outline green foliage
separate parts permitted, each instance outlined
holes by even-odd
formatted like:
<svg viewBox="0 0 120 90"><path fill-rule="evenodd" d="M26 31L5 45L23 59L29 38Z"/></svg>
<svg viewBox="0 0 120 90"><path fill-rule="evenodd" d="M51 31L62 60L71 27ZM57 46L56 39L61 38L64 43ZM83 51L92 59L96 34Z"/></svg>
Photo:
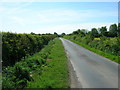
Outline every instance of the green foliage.
<svg viewBox="0 0 120 90"><path fill-rule="evenodd" d="M68 39L74 42L79 44L84 47L94 52L99 54L112 60L116 62L120 63L119 59L120 55L120 37L116 37L112 38L103 36L104 37L101 37L98 39L90 37L90 35L84 36L86 37L78 38L80 37L76 35L76 36L75 40L74 38L70 38L75 35L70 35L72 36L65 36L64 38Z"/></svg>
<svg viewBox="0 0 120 90"><path fill-rule="evenodd" d="M52 40L51 40L48 45L47 45L39 52L31 56L29 56L16 63L15 64L13 67L9 66L5 67L3 67L3 76L2 80L3 82L2 84L3 88L16 88L14 89L22 88L20 89L29 88L64 88L68 87L68 73L67 58L66 58L63 46L60 40L56 39Z"/></svg>
<svg viewBox="0 0 120 90"><path fill-rule="evenodd" d="M100 48L102 49L102 50L100 50L100 49L94 49L96 48L93 48L97 46L96 42L93 47L90 47L90 45L87 45L78 41L71 39L68 40L74 41L73 42L78 44L84 47L85 48L90 50L96 53L109 59L115 62L120 63L120 57L119 59L120 55L119 57L115 55L107 53L103 51L104 49ZM67 37L66 39L68 39Z"/></svg>
<svg viewBox="0 0 120 90"><path fill-rule="evenodd" d="M35 71L39 71L39 74L43 73L42 72L42 68L40 68L44 65L46 65L46 57L40 56L43 55L48 55L46 56L50 55L48 53L50 52L53 45L54 44L52 40L51 40L48 45L45 46L41 51L37 53L32 56L28 56L27 58L23 59L20 61L16 63L15 64L12 68L12 66L3 67L3 79L2 77L3 85L2 83L3 88L25 88L27 86L27 82L30 81L34 81L33 76L32 78L32 73Z"/></svg>
<svg viewBox="0 0 120 90"><path fill-rule="evenodd" d="M99 30L101 35L103 36L107 36L107 30L106 26L102 27L101 26L100 30Z"/></svg>
<svg viewBox="0 0 120 90"><path fill-rule="evenodd" d="M117 29L117 25L116 24L112 24L109 29L109 34L112 38L113 37L117 36L118 30Z"/></svg>
<svg viewBox="0 0 120 90"><path fill-rule="evenodd" d="M60 35L62 37L67 34L63 33Z"/></svg>
<svg viewBox="0 0 120 90"><path fill-rule="evenodd" d="M117 34L120 38L120 23L118 23L118 34Z"/></svg>
<svg viewBox="0 0 120 90"><path fill-rule="evenodd" d="M98 32L96 28L93 28L91 31L92 35L95 37L99 37L99 36Z"/></svg>
<svg viewBox="0 0 120 90"><path fill-rule="evenodd" d="M72 34L81 36L81 37L85 36L85 35L87 31L84 29L80 30L79 28L77 31L73 31L73 33Z"/></svg>
<svg viewBox="0 0 120 90"><path fill-rule="evenodd" d="M54 33L54 34L57 38L59 35L55 32Z"/></svg>
<svg viewBox="0 0 120 90"><path fill-rule="evenodd" d="M33 55L36 51L37 52L43 48L44 46L45 45L52 39L56 36L54 35L41 35L25 34L24 34L8 33L10 32L6 33L3 33L2 36L2 56L3 54L2 58L3 62L2 65L4 66L13 65L17 62L21 60L21 58L24 58L29 55Z"/></svg>
<svg viewBox="0 0 120 90"><path fill-rule="evenodd" d="M116 62L120 63L120 30L119 26L120 28L120 23L118 23L118 28L116 24L112 24L109 29L109 30L108 32L106 26L102 27L98 29L94 28L92 28L92 30L88 32L83 36L82 36L78 33L82 30L73 31L73 33L68 35L65 35L64 38L71 40L77 43L90 50L94 51L94 52L99 54L112 60Z"/></svg>
<svg viewBox="0 0 120 90"><path fill-rule="evenodd" d="M51 53L49 54L47 58L46 65L42 65L41 70L42 68L42 74L38 72L40 72L41 71L36 71L32 74L33 76L34 81L30 81L28 82L28 86L26 87L31 88L67 88L69 87L68 82L68 70L67 61L67 57L65 55L64 48L60 40L56 39L53 41L55 42L51 49Z"/></svg>

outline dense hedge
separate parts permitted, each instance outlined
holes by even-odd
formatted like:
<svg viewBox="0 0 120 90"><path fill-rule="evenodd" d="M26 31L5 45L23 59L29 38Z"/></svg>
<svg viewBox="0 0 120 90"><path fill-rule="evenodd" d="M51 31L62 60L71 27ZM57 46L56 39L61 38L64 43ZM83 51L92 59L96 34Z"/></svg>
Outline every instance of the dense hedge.
<svg viewBox="0 0 120 90"><path fill-rule="evenodd" d="M5 89L10 89L12 90L12 88L15 89L19 89L17 88L21 89L26 87L28 82L29 81L33 81L34 83L34 80L32 76L32 73L34 73L38 71L39 73L39 75L41 75L43 70L42 71L42 66L43 68L45 64L46 66L46 61L48 57L51 52L51 48L53 47L54 43L53 39L52 41L51 39L50 41L44 48L43 47L41 51L36 53L33 55L26 57L28 58L23 59L20 61L14 64L16 65L12 66L3 67L2 74L2 88Z"/></svg>
<svg viewBox="0 0 120 90"><path fill-rule="evenodd" d="M2 35L2 65L4 66L13 65L17 62L29 55L33 55L36 51L37 52L52 39L55 38L55 35L40 35L24 34L20 34L12 33L6 32L8 33L3 32Z"/></svg>

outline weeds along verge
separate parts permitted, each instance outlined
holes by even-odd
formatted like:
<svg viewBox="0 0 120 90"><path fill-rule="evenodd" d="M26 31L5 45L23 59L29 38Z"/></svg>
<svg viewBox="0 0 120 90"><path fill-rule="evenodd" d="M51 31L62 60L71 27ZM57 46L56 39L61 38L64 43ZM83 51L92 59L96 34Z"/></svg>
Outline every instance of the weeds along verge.
<svg viewBox="0 0 120 90"><path fill-rule="evenodd" d="M34 81L28 81L28 86L26 87L31 88L68 88L69 86L68 73L68 69L67 58L65 53L64 48L62 44L61 40L57 39L54 39L55 44L54 42L52 49L51 47L51 51L48 56L45 64L41 66L42 71L41 74L39 70L32 73L32 78L33 76Z"/></svg>
<svg viewBox="0 0 120 90"><path fill-rule="evenodd" d="M120 40L119 38L118 40L119 37L112 38L108 37L95 38L93 39L89 38L88 36L84 37L80 37L76 35L72 35L70 36L64 36L64 38L69 40L82 46L85 48L90 50L96 53L109 59L115 62L120 63L120 49L119 51L120 47L119 45L120 43L117 41Z"/></svg>
<svg viewBox="0 0 120 90"><path fill-rule="evenodd" d="M64 49L62 45L62 44L59 39L55 39L53 40L52 40L39 52L31 56L26 57L28 58L23 59L15 64L14 66L8 66L3 68L3 72L2 85L3 87L1 88L16 88L14 89L21 88L52 88L57 87L61 88L64 87L68 87L68 74L67 63L67 59L65 55Z"/></svg>
<svg viewBox="0 0 120 90"><path fill-rule="evenodd" d="M27 86L27 81L32 81L33 79L31 75L31 72L35 70L40 70L40 74L41 72L41 66L45 64L46 63L46 59L48 55L49 54L53 44L55 43L51 40L48 45L45 46L41 51L37 53L32 56L28 56L27 58L23 59L15 64L16 65L12 66L3 67L3 76L2 80L3 78L3 82L2 85L3 83L3 88L23 88Z"/></svg>

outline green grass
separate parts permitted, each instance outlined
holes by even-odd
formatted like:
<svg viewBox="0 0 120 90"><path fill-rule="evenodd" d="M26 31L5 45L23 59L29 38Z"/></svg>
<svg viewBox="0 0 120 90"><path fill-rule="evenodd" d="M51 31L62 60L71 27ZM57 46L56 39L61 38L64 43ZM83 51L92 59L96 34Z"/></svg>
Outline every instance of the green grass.
<svg viewBox="0 0 120 90"><path fill-rule="evenodd" d="M46 63L47 64L42 65L41 69L39 70L33 71L31 74L32 78L33 76L34 81L32 81L28 82L28 83L27 87L30 88L68 88L69 86L68 75L68 71L67 58L65 54L64 48L61 41L58 39L54 39L54 43L52 49L50 46L51 50L50 53L47 58Z"/></svg>
<svg viewBox="0 0 120 90"><path fill-rule="evenodd" d="M85 44L79 42L72 39L64 38L67 39L85 48L89 50L94 52L95 53L107 58L115 62L120 63L120 58L117 56L106 53L102 51L98 50L94 48L92 48Z"/></svg>
<svg viewBox="0 0 120 90"><path fill-rule="evenodd" d="M25 88L27 85L27 81L33 81L33 77L31 76L32 74L33 73L37 71L39 71L39 73L40 75L42 71L41 67L44 65L46 65L46 61L47 57L48 56L50 52L52 47L53 47L54 43L54 42L52 39L47 46L46 44L43 49L37 53L33 54L35 55L30 56L30 55L18 62L13 66L2 67L2 88L16 88L14 89L21 88Z"/></svg>
<svg viewBox="0 0 120 90"><path fill-rule="evenodd" d="M16 88L14 89L21 88L65 88L69 87L68 75L68 71L67 58L65 53L64 50L63 46L60 40L56 38L57 39L52 40L47 44L49 45L45 45L43 49L37 53L31 56L27 56L27 57L22 59L21 61L16 63L13 67L9 66L7 67L3 67L2 80L2 88Z"/></svg>

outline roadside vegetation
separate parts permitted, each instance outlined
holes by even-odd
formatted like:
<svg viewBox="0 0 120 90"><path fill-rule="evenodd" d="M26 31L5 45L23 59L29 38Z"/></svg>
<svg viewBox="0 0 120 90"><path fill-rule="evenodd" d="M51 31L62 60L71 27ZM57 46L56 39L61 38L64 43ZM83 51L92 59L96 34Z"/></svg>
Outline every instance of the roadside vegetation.
<svg viewBox="0 0 120 90"><path fill-rule="evenodd" d="M51 48L51 44L49 48L51 50L46 60L45 66L44 64L41 68L41 75L39 70L37 71L33 71L32 76L34 80L35 81L29 82L28 81L28 86L26 87L31 88L67 88L69 87L68 72L67 57L64 55L66 55L64 51L64 48L61 41L59 39L55 39L53 43L54 43L52 47Z"/></svg>
<svg viewBox="0 0 120 90"><path fill-rule="evenodd" d="M90 31L84 30L86 29L81 29L81 30L79 29L75 31L73 31L73 33L66 35L64 33L63 37L72 41L92 51L98 54L100 54L100 55L110 59L111 60L115 62L120 63L120 24L119 22L118 26L115 24L111 25L109 29L109 32L106 27L106 26L99 28L98 29L94 28Z"/></svg>
<svg viewBox="0 0 120 90"><path fill-rule="evenodd" d="M23 58L18 62L17 62L12 66L4 66L3 69L3 76L2 80L3 82L2 84L3 88L16 88L14 89L23 88L21 89L28 88L65 88L69 87L68 82L68 74L67 59L65 55L64 49L60 40L58 39L54 39L49 41L48 45L45 45L43 49L40 51L30 56L30 55L25 58Z"/></svg>
<svg viewBox="0 0 120 90"><path fill-rule="evenodd" d="M42 35L38 35L37 33L37 35L33 33L29 34L18 34L14 33L4 32L2 34L2 65L5 66L11 66L15 64L17 62L21 61L21 59L26 57L30 55L32 55L37 52L41 50L44 46L45 45L47 45L49 41L55 38L56 36L57 35L48 34Z"/></svg>
<svg viewBox="0 0 120 90"><path fill-rule="evenodd" d="M120 63L120 24L116 25L117 24L110 25L109 32L106 27L97 28L99 29L94 28L90 31L88 31L84 29L79 29L70 34L67 34L63 33L59 36L56 32L53 34L37 34L33 33L29 34L20 34L5 32L2 33L2 88L14 88L16 89L20 88L24 89L25 88L69 88L69 80L68 71L67 58L61 40L55 37L62 37L70 40L94 52L112 60L115 62Z"/></svg>

